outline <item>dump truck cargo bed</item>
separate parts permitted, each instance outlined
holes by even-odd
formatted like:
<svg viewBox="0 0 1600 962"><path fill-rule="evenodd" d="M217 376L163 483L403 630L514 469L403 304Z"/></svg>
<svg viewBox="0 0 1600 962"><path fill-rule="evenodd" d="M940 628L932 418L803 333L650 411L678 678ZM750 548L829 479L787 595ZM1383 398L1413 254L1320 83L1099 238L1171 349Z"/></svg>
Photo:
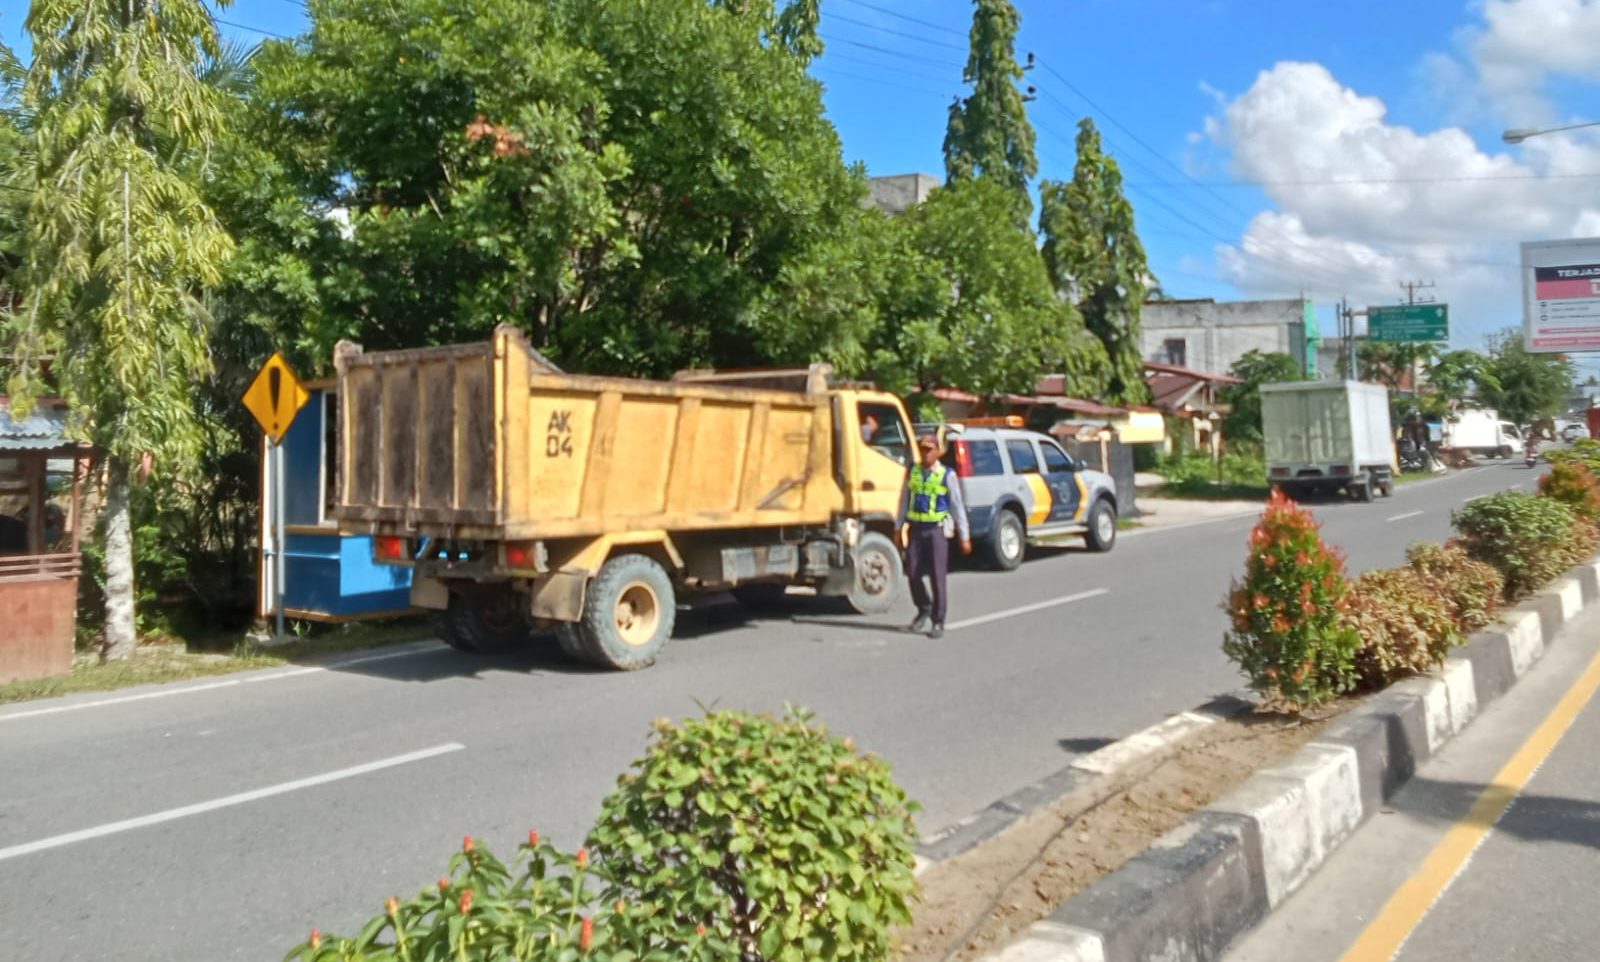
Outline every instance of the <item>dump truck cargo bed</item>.
<svg viewBox="0 0 1600 962"><path fill-rule="evenodd" d="M688 531L823 524L840 508L842 496L832 468L833 409L827 392L743 388L690 380L666 382L562 374L531 348L518 330L504 326L485 344L367 354L343 344L336 358L341 398L338 518L345 527L376 533L504 540L577 537L633 529Z"/></svg>

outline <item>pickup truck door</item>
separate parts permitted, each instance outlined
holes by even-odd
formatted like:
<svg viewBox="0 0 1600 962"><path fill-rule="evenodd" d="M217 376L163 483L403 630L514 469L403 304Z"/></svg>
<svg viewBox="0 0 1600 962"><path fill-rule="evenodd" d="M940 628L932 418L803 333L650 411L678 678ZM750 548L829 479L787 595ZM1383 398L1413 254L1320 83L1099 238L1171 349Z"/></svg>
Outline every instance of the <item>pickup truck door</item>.
<svg viewBox="0 0 1600 962"><path fill-rule="evenodd" d="M1039 443L1044 471L1044 479L1051 492L1053 502L1047 524L1059 524L1081 520L1084 496L1084 489L1081 478L1074 469L1074 463L1055 442L1041 439Z"/></svg>

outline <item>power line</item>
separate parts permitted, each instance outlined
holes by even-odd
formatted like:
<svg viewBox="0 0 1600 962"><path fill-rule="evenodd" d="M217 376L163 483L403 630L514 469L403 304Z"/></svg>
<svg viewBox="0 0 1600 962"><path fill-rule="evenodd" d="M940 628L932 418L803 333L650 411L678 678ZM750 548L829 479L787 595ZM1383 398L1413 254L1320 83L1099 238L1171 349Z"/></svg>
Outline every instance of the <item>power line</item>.
<svg viewBox="0 0 1600 962"><path fill-rule="evenodd" d="M213 17L214 21L219 24L281 40L288 41L294 39L283 34L235 22L218 17Z"/></svg>
<svg viewBox="0 0 1600 962"><path fill-rule="evenodd" d="M844 0L848 3L864 8L904 21L920 25L926 28L966 39L970 35L963 31L937 24L914 17L862 0Z"/></svg>
<svg viewBox="0 0 1600 962"><path fill-rule="evenodd" d="M1380 178L1278 180L1247 180L1203 181L1193 180L1188 182L1156 181L1140 184L1149 187L1175 187L1198 186L1204 188L1220 187L1225 188L1300 187L1390 184L1433 184L1473 182L1522 181L1545 181L1600 178L1600 172L1584 173L1547 173L1543 174Z"/></svg>
<svg viewBox="0 0 1600 962"><path fill-rule="evenodd" d="M930 96L943 98L947 94L922 87L915 87L863 74L855 73L825 64L818 64L816 69L824 69L841 76L889 87Z"/></svg>
<svg viewBox="0 0 1600 962"><path fill-rule="evenodd" d="M856 25L888 34L935 46L967 52L967 46L920 37L914 34L851 18L837 14L830 14L828 19Z"/></svg>
<svg viewBox="0 0 1600 962"><path fill-rule="evenodd" d="M964 65L941 60L916 54L908 53L890 48L874 45L839 37L833 37L819 32L819 36L828 43L841 43L851 46L906 59L928 63L938 66L959 70L964 69Z"/></svg>

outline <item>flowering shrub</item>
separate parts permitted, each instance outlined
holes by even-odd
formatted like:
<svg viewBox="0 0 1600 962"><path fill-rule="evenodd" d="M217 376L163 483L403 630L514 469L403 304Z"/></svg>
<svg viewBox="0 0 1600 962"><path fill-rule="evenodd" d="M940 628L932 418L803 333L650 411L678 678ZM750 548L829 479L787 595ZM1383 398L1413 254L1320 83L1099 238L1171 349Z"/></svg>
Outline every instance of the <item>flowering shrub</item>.
<svg viewBox="0 0 1600 962"><path fill-rule="evenodd" d="M732 947L703 932L677 932L659 922L653 910L628 899L584 848L569 857L530 832L528 842L520 846L515 865L509 868L468 835L442 878L411 900L388 899L384 913L370 920L355 937L326 935L314 930L307 942L293 949L285 959L300 962L403 962L450 959L454 962L553 962L582 959L610 962L692 959L702 962L733 957Z"/></svg>
<svg viewBox="0 0 1600 962"><path fill-rule="evenodd" d="M1453 615L1451 600L1441 591L1441 583L1418 569L1410 566L1391 570L1366 572L1354 582L1346 623L1360 636L1362 645L1355 662L1362 686L1379 689L1409 674L1427 671L1442 663L1450 648L1462 643L1464 636Z"/></svg>
<svg viewBox="0 0 1600 962"><path fill-rule="evenodd" d="M785 718L720 711L676 725L658 721L654 743L606 801L589 841L616 881L679 928L702 925L717 939L737 944L741 959L807 962L848 958L868 962L890 957L889 929L909 920L913 893L914 805L893 781L884 762L810 724L810 717L792 707Z"/></svg>
<svg viewBox="0 0 1600 962"><path fill-rule="evenodd" d="M1473 501L1451 515L1467 555L1497 568L1505 578L1505 598L1515 600L1529 594L1593 551L1595 537L1593 525L1576 525L1572 510L1559 500L1513 491L1506 491Z"/></svg>
<svg viewBox="0 0 1600 962"><path fill-rule="evenodd" d="M1459 543L1452 542L1442 546L1428 543L1414 544L1407 552L1408 567L1432 580L1438 594L1448 602L1451 616L1457 627L1464 635L1473 633L1489 623L1500 606L1504 593L1504 579L1494 566L1469 558Z"/></svg>
<svg viewBox="0 0 1600 962"><path fill-rule="evenodd" d="M1561 449L1551 450L1543 453L1544 458L1554 464L1584 464L1593 473L1600 477L1600 440L1582 438L1575 441L1570 449Z"/></svg>
<svg viewBox="0 0 1600 962"><path fill-rule="evenodd" d="M1579 460L1553 464L1550 471L1539 480L1538 491L1540 495L1564 503L1578 517L1592 524L1600 522L1600 480L1586 464Z"/></svg>
<svg viewBox="0 0 1600 962"><path fill-rule="evenodd" d="M1250 537L1245 580L1233 584L1227 603L1232 626L1223 643L1224 652L1242 668L1254 690L1292 706L1318 703L1350 689L1357 679L1354 662L1361 640L1346 616L1350 583L1345 576L1342 557L1324 544L1312 515L1275 489Z"/></svg>

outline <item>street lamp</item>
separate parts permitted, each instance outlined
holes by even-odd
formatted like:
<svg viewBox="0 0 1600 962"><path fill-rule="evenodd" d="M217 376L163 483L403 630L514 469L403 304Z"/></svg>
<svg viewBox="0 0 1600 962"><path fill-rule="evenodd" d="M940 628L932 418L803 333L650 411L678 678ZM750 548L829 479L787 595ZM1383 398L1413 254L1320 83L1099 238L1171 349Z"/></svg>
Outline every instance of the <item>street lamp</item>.
<svg viewBox="0 0 1600 962"><path fill-rule="evenodd" d="M1503 141L1508 144L1517 144L1531 137L1552 133L1588 127L1600 126L1600 121L1594 121L1542 129L1528 129L1524 128L1510 129L1503 132L1502 137Z"/></svg>

